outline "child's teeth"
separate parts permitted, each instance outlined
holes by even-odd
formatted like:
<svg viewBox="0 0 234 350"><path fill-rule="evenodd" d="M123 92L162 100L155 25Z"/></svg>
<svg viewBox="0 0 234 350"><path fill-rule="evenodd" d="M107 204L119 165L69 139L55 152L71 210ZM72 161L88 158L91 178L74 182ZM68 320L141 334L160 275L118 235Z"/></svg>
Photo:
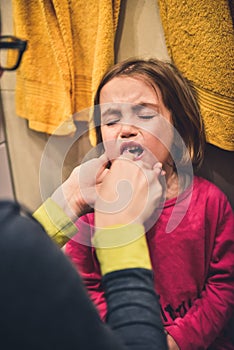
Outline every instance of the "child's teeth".
<svg viewBox="0 0 234 350"><path fill-rule="evenodd" d="M136 149L130 149L129 152L132 153L138 153L138 150Z"/></svg>
<svg viewBox="0 0 234 350"><path fill-rule="evenodd" d="M127 150L131 153L139 155L143 152L142 151L139 147L132 147L134 148L130 148Z"/></svg>
<svg viewBox="0 0 234 350"><path fill-rule="evenodd" d="M141 147L137 146L134 146L130 147L126 147L123 151L122 153L128 152L135 155L135 157L137 157L142 154L143 150Z"/></svg>

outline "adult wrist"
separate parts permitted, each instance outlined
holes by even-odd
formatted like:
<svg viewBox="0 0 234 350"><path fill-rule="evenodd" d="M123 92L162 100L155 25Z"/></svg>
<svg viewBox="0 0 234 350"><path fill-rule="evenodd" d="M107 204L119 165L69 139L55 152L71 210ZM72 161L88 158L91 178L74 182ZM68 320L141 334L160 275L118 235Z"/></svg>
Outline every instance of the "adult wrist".
<svg viewBox="0 0 234 350"><path fill-rule="evenodd" d="M71 221L75 222L76 221L78 216L80 216L80 209L77 208L77 210L74 209L75 206L73 204L73 207L65 197L63 191L63 189L62 184L60 187L56 189L54 193L52 194L51 198L64 212L71 220Z"/></svg>
<svg viewBox="0 0 234 350"><path fill-rule="evenodd" d="M100 229L96 231L92 242L96 249L96 253L100 264L102 275L118 270L130 268L139 268L152 269L145 233L144 226L139 224L132 224L128 225L116 225Z"/></svg>

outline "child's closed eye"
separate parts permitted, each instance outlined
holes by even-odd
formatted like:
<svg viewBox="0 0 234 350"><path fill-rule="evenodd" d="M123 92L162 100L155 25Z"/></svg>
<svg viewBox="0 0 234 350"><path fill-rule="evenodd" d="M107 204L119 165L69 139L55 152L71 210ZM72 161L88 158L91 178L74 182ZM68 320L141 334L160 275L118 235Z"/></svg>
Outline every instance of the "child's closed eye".
<svg viewBox="0 0 234 350"><path fill-rule="evenodd" d="M104 125L111 126L112 126L116 124L121 120L119 119L113 119L115 120L110 120L105 122Z"/></svg>
<svg viewBox="0 0 234 350"><path fill-rule="evenodd" d="M152 119L157 116L156 115L156 114L152 115L139 115L138 118L146 120L151 119Z"/></svg>

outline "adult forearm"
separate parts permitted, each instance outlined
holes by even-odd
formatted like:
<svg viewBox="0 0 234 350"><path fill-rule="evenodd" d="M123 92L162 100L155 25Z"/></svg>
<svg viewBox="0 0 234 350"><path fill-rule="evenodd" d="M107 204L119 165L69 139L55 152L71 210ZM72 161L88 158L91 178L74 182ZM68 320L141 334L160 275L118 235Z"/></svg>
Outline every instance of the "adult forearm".
<svg viewBox="0 0 234 350"><path fill-rule="evenodd" d="M43 227L47 233L58 246L63 247L77 232L77 228L70 219L57 204L50 197L33 213L33 216Z"/></svg>
<svg viewBox="0 0 234 350"><path fill-rule="evenodd" d="M108 307L108 313L107 322L123 340L130 350L145 350L158 349L162 350L167 349L166 339L160 316L160 308L157 297L155 293L152 281L153 280L152 271L140 268L134 268L108 273L103 277L103 281Z"/></svg>

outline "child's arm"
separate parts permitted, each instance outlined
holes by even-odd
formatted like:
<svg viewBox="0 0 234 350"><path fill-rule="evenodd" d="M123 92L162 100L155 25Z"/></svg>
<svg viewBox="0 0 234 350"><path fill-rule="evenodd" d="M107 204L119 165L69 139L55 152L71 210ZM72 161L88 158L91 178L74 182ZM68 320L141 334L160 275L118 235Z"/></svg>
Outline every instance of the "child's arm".
<svg viewBox="0 0 234 350"><path fill-rule="evenodd" d="M175 340L181 350L204 349L208 348L223 331L233 313L234 303L234 240L233 213L231 208L224 195L222 195L217 198L212 198L212 205L207 205L207 235L206 239L209 241L210 251L208 271L204 289L201 294L183 318L176 318L173 325L167 326L167 331Z"/></svg>

